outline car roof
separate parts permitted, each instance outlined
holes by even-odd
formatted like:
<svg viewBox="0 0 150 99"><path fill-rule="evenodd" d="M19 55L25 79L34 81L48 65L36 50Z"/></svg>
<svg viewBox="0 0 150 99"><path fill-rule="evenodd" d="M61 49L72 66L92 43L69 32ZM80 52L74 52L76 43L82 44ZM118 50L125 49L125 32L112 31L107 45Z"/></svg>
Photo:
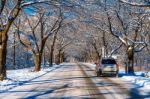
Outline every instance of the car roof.
<svg viewBox="0 0 150 99"><path fill-rule="evenodd" d="M102 58L102 60L116 60L114 58L110 57L105 57L107 58Z"/></svg>

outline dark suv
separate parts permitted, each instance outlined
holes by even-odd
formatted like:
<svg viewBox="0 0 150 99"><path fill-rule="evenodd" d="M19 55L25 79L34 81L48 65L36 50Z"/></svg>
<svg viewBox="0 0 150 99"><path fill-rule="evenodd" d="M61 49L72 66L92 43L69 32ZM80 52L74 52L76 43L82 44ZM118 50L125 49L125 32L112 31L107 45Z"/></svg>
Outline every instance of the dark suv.
<svg viewBox="0 0 150 99"><path fill-rule="evenodd" d="M102 76L104 74L109 74L113 75L118 76L119 67L115 59L113 58L102 58L100 62L96 65L96 72L97 76Z"/></svg>

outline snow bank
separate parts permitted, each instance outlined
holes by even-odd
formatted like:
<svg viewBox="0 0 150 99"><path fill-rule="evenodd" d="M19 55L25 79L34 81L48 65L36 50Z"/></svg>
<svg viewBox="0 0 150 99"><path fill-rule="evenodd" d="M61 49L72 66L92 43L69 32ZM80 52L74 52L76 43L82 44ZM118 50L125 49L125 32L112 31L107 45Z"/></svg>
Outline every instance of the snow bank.
<svg viewBox="0 0 150 99"><path fill-rule="evenodd" d="M122 78L135 84L139 86L139 87L143 87L147 89L149 89L150 87L150 78L146 77L144 77L145 73L146 72L135 72L135 75L134 76L128 75L122 76ZM148 73L148 75L149 75L149 74Z"/></svg>
<svg viewBox="0 0 150 99"><path fill-rule="evenodd" d="M135 73L134 77L133 75L126 75L124 70L122 69L120 69L119 72L119 76L123 78L124 80L129 81L137 85L146 89L150 89L150 78L147 78L150 77L150 73L142 72L143 71L139 72L135 72ZM96 65L94 64L89 63L85 63L83 64L88 65L94 68ZM149 76L147 77L143 77L147 74Z"/></svg>
<svg viewBox="0 0 150 99"><path fill-rule="evenodd" d="M96 64L88 63L83 63L86 65L93 66L91 67L96 67Z"/></svg>
<svg viewBox="0 0 150 99"><path fill-rule="evenodd" d="M33 72L33 68L29 68L17 70L8 70L7 73L7 79L3 81L0 81L0 92L3 92L13 88L21 85L29 81L37 78L55 69L56 68L62 66L60 65L55 65L51 67L52 68L48 67L42 68L41 71L37 72Z"/></svg>
<svg viewBox="0 0 150 99"><path fill-rule="evenodd" d="M139 72L135 72L135 73L134 77L133 75L126 75L124 70L123 69L119 69L119 76L123 78L124 80L129 81L141 87L143 87L149 89L150 89L150 73L142 72L143 71ZM87 63L83 63L90 66L94 68L96 65L95 64ZM147 77L144 76L147 75Z"/></svg>

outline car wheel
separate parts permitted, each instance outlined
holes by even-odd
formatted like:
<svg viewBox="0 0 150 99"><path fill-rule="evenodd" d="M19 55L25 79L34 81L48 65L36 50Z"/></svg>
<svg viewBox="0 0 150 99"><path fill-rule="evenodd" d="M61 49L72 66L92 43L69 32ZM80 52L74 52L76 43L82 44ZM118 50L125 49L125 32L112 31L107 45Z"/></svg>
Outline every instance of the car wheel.
<svg viewBox="0 0 150 99"><path fill-rule="evenodd" d="M97 73L96 71L96 76L99 77L98 71Z"/></svg>
<svg viewBox="0 0 150 99"><path fill-rule="evenodd" d="M115 77L118 77L118 70L115 75Z"/></svg>
<svg viewBox="0 0 150 99"><path fill-rule="evenodd" d="M101 77L102 73L102 70L99 70L99 74Z"/></svg>

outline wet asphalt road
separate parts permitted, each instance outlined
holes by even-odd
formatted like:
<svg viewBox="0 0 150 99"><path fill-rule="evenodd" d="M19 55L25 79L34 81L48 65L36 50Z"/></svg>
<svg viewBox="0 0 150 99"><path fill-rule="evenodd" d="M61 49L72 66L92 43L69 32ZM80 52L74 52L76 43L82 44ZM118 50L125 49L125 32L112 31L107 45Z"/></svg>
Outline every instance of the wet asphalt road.
<svg viewBox="0 0 150 99"><path fill-rule="evenodd" d="M51 72L49 72L45 75L36 79L26 83L20 86L3 93L0 94L0 99L49 99L150 99L149 96L145 95L139 95L141 94L134 85L128 82L122 80L122 78L110 77L96 77L96 75L94 69L91 65L80 63L69 64L65 63L67 64L63 65L59 68Z"/></svg>

